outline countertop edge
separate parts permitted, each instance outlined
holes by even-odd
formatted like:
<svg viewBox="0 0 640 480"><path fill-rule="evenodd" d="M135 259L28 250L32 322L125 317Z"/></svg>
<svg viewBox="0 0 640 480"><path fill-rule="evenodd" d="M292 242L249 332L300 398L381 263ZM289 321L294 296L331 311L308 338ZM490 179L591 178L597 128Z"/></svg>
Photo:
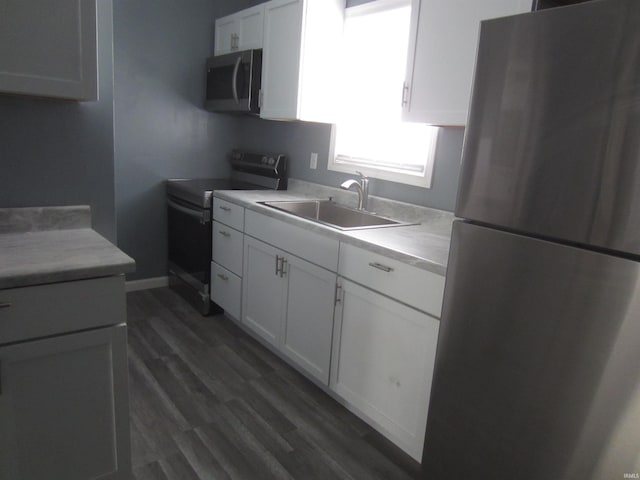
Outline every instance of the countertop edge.
<svg viewBox="0 0 640 480"><path fill-rule="evenodd" d="M18 288L51 283L55 283L126 274L135 271L135 261L98 233L89 228L72 229L0 234L0 258L4 255L3 268L0 272L0 289Z"/></svg>

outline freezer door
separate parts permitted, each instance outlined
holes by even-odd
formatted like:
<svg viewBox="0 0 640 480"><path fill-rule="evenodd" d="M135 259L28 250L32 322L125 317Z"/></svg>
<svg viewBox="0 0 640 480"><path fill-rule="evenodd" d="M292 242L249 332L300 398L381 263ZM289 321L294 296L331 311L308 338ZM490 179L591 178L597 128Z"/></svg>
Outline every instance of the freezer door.
<svg viewBox="0 0 640 480"><path fill-rule="evenodd" d="M640 255L640 112L640 3L636 0L614 0L593 2L487 21L482 23L468 127L465 136L456 216L517 231Z"/></svg>
<svg viewBox="0 0 640 480"><path fill-rule="evenodd" d="M638 264L632 261L516 235L456 221L454 228L428 419L423 462L425 477L431 480L467 478L537 480L600 480L640 473L640 293Z"/></svg>

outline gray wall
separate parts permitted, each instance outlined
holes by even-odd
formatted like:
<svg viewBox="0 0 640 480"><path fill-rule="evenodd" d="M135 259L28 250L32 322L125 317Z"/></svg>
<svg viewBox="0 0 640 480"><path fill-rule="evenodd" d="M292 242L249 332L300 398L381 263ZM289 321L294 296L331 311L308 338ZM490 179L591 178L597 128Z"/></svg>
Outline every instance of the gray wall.
<svg viewBox="0 0 640 480"><path fill-rule="evenodd" d="M352 175L327 170L330 144L331 125L296 122L280 122L260 120L251 118L244 118L239 121L242 134L242 147L246 148L286 153L290 159L290 177L331 186L337 186ZM396 200L450 211L454 209L460 165L464 128L441 128L438 137L432 184L430 189L421 188L372 178L370 185L370 194L376 195ZM318 168L314 170L309 169L309 158L312 151L318 153Z"/></svg>
<svg viewBox="0 0 640 480"><path fill-rule="evenodd" d="M204 94L204 62L213 52L214 19L258 3L250 0L114 0L115 123L115 170L118 246L137 261L137 271L130 279L164 276L167 272L166 212L163 181L168 178L223 176L227 174L226 153L236 145L236 121L231 117L212 114L202 110Z"/></svg>
<svg viewBox="0 0 640 480"><path fill-rule="evenodd" d="M112 0L99 0L98 5L98 36L99 98L97 102L79 102L0 95L0 206L7 207L89 204L92 208L94 229L114 242L116 238L116 228L114 202L113 139L113 121Z"/></svg>
<svg viewBox="0 0 640 480"><path fill-rule="evenodd" d="M249 118L207 113L201 107L204 92L203 71L204 59L212 54L214 19L261 2L224 0L114 0L115 122L115 172L118 246L137 261L137 272L129 279L146 278L166 275L166 212L163 183L166 178L224 176L228 173L225 154L234 147L285 152L291 157L291 177L336 186L349 175L326 171L331 126L321 124L272 122ZM439 141L433 188L428 190L375 180L370 185L373 194L448 210L453 209L462 137L462 130L444 130ZM307 167L310 152L319 152L319 167L314 172Z"/></svg>

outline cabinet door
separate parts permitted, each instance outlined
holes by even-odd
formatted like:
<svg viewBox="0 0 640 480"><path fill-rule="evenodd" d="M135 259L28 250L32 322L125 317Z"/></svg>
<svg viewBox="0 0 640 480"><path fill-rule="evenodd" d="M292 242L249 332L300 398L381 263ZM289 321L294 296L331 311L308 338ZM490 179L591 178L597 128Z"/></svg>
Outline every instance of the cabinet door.
<svg viewBox="0 0 640 480"><path fill-rule="evenodd" d="M235 50L235 36L238 34L237 29L237 19L236 15L231 15L229 16L220 18L215 21L214 50L214 55L216 56L230 53Z"/></svg>
<svg viewBox="0 0 640 480"><path fill-rule="evenodd" d="M27 1L0 1L0 92L82 100L97 100L96 0L31 0Z"/></svg>
<svg viewBox="0 0 640 480"><path fill-rule="evenodd" d="M262 4L249 8L242 11L237 14L237 27L239 38L238 50L245 50L262 48L263 44L263 37L264 5Z"/></svg>
<svg viewBox="0 0 640 480"><path fill-rule="evenodd" d="M300 67L302 32L304 5L304 0L272 0L265 5L263 65L262 78L263 102L261 108L261 117L276 119L296 119L298 115L298 98L300 82Z"/></svg>
<svg viewBox="0 0 640 480"><path fill-rule="evenodd" d="M0 480L63 479L67 480L110 479L130 479L126 349L126 326L113 327L22 343L0 348Z"/></svg>
<svg viewBox="0 0 640 480"><path fill-rule="evenodd" d="M287 255L284 272L288 285L286 316L282 332L282 347L285 354L302 368L325 384L328 384L331 346L332 337L336 279L335 274L291 255Z"/></svg>
<svg viewBox="0 0 640 480"><path fill-rule="evenodd" d="M522 13L531 10L531 0L412 0L412 19L405 88L403 120L438 125L462 126L466 124L475 62L480 21L486 19Z"/></svg>
<svg viewBox="0 0 640 480"><path fill-rule="evenodd" d="M330 387L348 402L350 408L365 419L415 459L421 461L439 325L437 320L427 315L344 279L339 279L342 295L337 307L332 359Z"/></svg>
<svg viewBox="0 0 640 480"><path fill-rule="evenodd" d="M242 322L272 345L279 346L280 333L284 315L286 288L286 280L276 272L282 262L283 254L280 250L245 235Z"/></svg>

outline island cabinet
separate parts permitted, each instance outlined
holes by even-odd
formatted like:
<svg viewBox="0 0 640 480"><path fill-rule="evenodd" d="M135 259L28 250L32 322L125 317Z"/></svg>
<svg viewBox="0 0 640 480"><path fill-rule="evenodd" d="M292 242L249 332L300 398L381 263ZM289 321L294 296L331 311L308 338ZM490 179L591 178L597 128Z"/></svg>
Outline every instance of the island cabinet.
<svg viewBox="0 0 640 480"><path fill-rule="evenodd" d="M246 9L228 16L216 19L215 24L214 55L216 56L245 50L262 48L263 44L264 3L259 5Z"/></svg>
<svg viewBox="0 0 640 480"><path fill-rule="evenodd" d="M251 211L247 211L244 250L243 301L243 314L242 323L308 374L323 384L328 385L335 296L338 241Z"/></svg>
<svg viewBox="0 0 640 480"><path fill-rule="evenodd" d="M131 475L129 434L124 276L115 276L0 290L0 480L25 480L48 479L82 480L97 479L122 480L129 479Z"/></svg>
<svg viewBox="0 0 640 480"><path fill-rule="evenodd" d="M403 92L403 120L444 126L462 126L466 124L472 84L480 24L482 20L521 13L531 10L531 0L412 0L411 6L412 10L407 67Z"/></svg>
<svg viewBox="0 0 640 480"><path fill-rule="evenodd" d="M345 0L273 0L265 4L262 83L262 98L260 116L267 119L296 120L335 123L335 116L340 78L338 73L336 60L339 56L343 28Z"/></svg>
<svg viewBox="0 0 640 480"><path fill-rule="evenodd" d="M345 401L348 408L372 425L416 460L421 461L439 326L439 320L444 284L444 277L347 244L341 244L338 286L339 294L335 315L330 388Z"/></svg>
<svg viewBox="0 0 640 480"><path fill-rule="evenodd" d="M0 92L78 100L94 100L98 98L97 79L96 0L30 0L0 2Z"/></svg>

